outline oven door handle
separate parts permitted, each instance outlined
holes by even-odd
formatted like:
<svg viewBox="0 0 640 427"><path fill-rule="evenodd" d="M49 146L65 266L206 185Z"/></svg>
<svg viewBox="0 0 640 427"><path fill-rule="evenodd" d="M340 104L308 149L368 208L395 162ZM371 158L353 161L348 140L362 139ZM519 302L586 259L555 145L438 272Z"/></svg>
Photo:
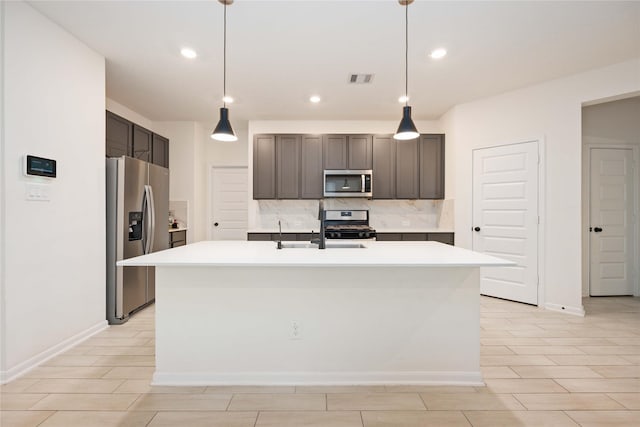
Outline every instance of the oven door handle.
<svg viewBox="0 0 640 427"><path fill-rule="evenodd" d="M361 174L361 191L362 193L366 192L365 181L365 174Z"/></svg>

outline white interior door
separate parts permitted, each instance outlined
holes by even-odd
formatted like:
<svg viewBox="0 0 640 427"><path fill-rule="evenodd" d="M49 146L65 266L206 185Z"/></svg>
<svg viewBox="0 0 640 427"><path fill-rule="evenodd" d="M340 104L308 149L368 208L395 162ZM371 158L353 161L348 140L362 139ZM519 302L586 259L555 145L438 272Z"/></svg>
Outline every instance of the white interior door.
<svg viewBox="0 0 640 427"><path fill-rule="evenodd" d="M248 172L246 167L213 167L211 175L211 206L212 218L210 218L211 234L212 240L246 240L248 223Z"/></svg>
<svg viewBox="0 0 640 427"><path fill-rule="evenodd" d="M481 294L537 305L538 301L538 228L539 224L538 201L538 141L473 150L473 250L507 259L517 263L516 267L481 268Z"/></svg>
<svg viewBox="0 0 640 427"><path fill-rule="evenodd" d="M633 170L633 151L629 149L613 149L591 148L590 154L590 296L633 295L634 241L633 237L635 234L633 217L634 201Z"/></svg>

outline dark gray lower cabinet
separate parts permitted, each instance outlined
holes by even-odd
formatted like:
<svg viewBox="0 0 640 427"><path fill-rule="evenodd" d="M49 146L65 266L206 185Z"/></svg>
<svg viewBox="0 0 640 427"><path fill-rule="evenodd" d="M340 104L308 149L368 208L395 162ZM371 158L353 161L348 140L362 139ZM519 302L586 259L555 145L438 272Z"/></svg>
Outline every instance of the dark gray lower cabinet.
<svg viewBox="0 0 640 427"><path fill-rule="evenodd" d="M276 241L280 240L280 233L248 233L247 238L248 241ZM282 241L310 241L311 237L311 233L289 233L283 232L281 236Z"/></svg>
<svg viewBox="0 0 640 427"><path fill-rule="evenodd" d="M319 199L323 197L323 178L322 135L303 135L301 141L301 159L300 182L301 187L300 192L300 198L305 199Z"/></svg>
<svg viewBox="0 0 640 427"><path fill-rule="evenodd" d="M186 245L186 229L181 231L169 232L170 239L169 240L170 244L170 248L172 248Z"/></svg>
<svg viewBox="0 0 640 427"><path fill-rule="evenodd" d="M455 241L454 237L454 233L386 233L382 232L377 234L377 240L380 241L436 241L454 246Z"/></svg>
<svg viewBox="0 0 640 427"><path fill-rule="evenodd" d="M447 244L454 245L454 233L386 233L382 232L377 234L377 241L436 241ZM282 241L309 241L313 238L318 238L318 232L312 233L290 233L282 232ZM252 241L277 241L281 238L279 233L247 233L247 240Z"/></svg>

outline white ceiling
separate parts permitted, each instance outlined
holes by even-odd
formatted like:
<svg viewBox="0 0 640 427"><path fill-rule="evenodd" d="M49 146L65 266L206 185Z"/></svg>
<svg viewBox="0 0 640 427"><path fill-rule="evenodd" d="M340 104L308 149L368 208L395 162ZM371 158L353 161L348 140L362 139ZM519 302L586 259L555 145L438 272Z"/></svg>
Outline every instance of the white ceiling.
<svg viewBox="0 0 640 427"><path fill-rule="evenodd" d="M395 0L361 1L265 1L237 0L228 9L228 49L227 92L238 100L229 107L232 121L254 119L309 119L391 120L400 118L401 108L396 99L404 92L404 8ZM416 0L409 8L409 90L414 119L435 119L456 104L640 56L640 2L594 1L510 1L465 2ZM200 1L33 1L29 3L107 58L107 96L154 120L179 120L216 121L222 93L222 29L223 7L217 0ZM349 73L375 73L375 77L371 85L348 85ZM192 47L200 54L196 60L185 60L178 52L183 45ZM427 56L436 47L445 47L450 54L438 62ZM323 101L315 106L308 101L310 94L319 94Z"/></svg>

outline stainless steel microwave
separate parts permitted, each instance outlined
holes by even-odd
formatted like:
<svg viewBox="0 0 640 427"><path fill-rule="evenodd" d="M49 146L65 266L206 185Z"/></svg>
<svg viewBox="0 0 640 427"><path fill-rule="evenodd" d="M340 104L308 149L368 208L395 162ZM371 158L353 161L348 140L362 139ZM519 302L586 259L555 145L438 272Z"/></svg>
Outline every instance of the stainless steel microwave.
<svg viewBox="0 0 640 427"><path fill-rule="evenodd" d="M324 197L353 197L372 198L372 170L324 170Z"/></svg>

